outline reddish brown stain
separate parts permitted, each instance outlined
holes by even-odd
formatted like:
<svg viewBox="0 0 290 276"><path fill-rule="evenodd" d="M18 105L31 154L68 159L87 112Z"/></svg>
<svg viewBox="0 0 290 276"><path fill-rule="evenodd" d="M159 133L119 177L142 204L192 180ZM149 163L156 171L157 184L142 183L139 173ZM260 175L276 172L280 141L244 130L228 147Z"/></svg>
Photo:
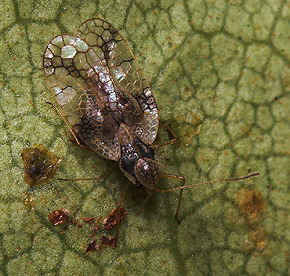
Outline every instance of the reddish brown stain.
<svg viewBox="0 0 290 276"><path fill-rule="evenodd" d="M124 220L127 215L127 213L125 209L121 207L120 206L120 211L118 207L116 208L114 208L106 217L103 222L103 228L106 229L110 230L116 227L118 223L118 219L120 220L119 223L120 223ZM118 213L119 211L119 215Z"/></svg>
<svg viewBox="0 0 290 276"><path fill-rule="evenodd" d="M83 220L82 221L89 223L94 223L95 221L95 217L85 217L81 219Z"/></svg>
<svg viewBox="0 0 290 276"><path fill-rule="evenodd" d="M260 191L250 190L246 189L243 189L239 194L239 202L241 205L243 214L252 222L260 218L265 208L265 202L262 196Z"/></svg>
<svg viewBox="0 0 290 276"><path fill-rule="evenodd" d="M58 225L64 224L68 221L69 217L69 213L68 210L62 209L56 210L52 212L48 215L48 219L50 220L51 224L55 226Z"/></svg>
<svg viewBox="0 0 290 276"><path fill-rule="evenodd" d="M257 251L262 251L266 244L266 233L262 225L262 219L263 213L265 209L265 202L262 195L260 191L243 189L238 193L238 201L241 207L241 210L245 218L246 223L249 230L248 234L253 243L253 248Z"/></svg>

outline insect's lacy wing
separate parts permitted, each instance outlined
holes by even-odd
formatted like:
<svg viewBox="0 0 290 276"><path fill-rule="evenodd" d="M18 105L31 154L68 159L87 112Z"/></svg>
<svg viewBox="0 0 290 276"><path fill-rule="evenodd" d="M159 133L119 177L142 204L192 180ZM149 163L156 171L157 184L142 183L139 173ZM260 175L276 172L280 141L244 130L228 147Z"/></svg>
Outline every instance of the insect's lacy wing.
<svg viewBox="0 0 290 276"><path fill-rule="evenodd" d="M143 115L142 128L140 132L131 126L133 129L144 142L148 144L152 144L156 137L158 129L158 111L155 99L147 81L139 65L124 39L114 27L104 20L95 18L84 22L79 28L76 35L87 42L98 55L102 56L109 68L110 73L113 77L116 84L117 83L120 89L126 93L133 95Z"/></svg>
<svg viewBox="0 0 290 276"><path fill-rule="evenodd" d="M78 138L93 150L106 158L117 161L119 158L119 146L117 136L118 130L118 126L110 114L107 114L102 107L102 101L97 91L98 83L96 78L96 71L91 66L98 66L105 77L109 75L106 71L100 60L84 41L73 35L65 34L58 36L51 40L44 52L43 63L43 69L49 86L56 99L67 122ZM92 83L95 82L95 87Z"/></svg>

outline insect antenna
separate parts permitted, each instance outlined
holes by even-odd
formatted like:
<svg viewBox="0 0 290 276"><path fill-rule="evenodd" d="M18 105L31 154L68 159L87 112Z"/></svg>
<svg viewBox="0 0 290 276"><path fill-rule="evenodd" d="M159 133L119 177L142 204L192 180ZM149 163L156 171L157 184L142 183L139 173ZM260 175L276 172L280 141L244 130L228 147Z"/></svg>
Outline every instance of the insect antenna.
<svg viewBox="0 0 290 276"><path fill-rule="evenodd" d="M176 220L177 220L179 224L180 222L178 218L178 214L180 207L182 196L183 191L184 189L198 186L216 183L221 182L226 182L241 181L250 178L255 177L260 175L260 173L259 172L255 172L244 176L233 178L225 178L213 180L206 181L198 183L191 184L189 185L185 185L173 188L165 189L159 189L155 187L154 189L156 192L163 193L180 190L180 192L178 204L177 209L175 215ZM183 181L184 184L185 182L185 181L184 177L180 176L165 174L161 174L160 176L172 179L177 179Z"/></svg>
<svg viewBox="0 0 290 276"><path fill-rule="evenodd" d="M226 182L239 181L254 177L260 175L259 171L245 176L234 178L226 178L213 180L197 183L183 186L167 189L164 190L156 188L155 189L157 192L164 193L172 191L181 190L192 187L198 186L215 183L220 182ZM184 177L180 176L176 176L172 175L162 174L161 176L169 178L176 178L181 179Z"/></svg>

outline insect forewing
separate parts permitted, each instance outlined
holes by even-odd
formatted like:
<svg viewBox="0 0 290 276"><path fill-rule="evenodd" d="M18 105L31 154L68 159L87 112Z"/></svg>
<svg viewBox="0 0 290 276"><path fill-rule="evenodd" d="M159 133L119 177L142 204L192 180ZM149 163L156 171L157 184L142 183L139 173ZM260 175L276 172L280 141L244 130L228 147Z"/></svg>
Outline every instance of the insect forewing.
<svg viewBox="0 0 290 276"><path fill-rule="evenodd" d="M148 144L152 144L156 137L158 129L158 112L156 103L152 92L137 61L125 41L116 29L107 22L101 19L96 18L88 20L82 24L78 30L76 35L88 43L97 54L99 56L103 58L114 81L124 93L131 94L135 99L143 115L142 129L133 129L144 142Z"/></svg>
<svg viewBox="0 0 290 276"><path fill-rule="evenodd" d="M64 34L56 37L50 42L45 50L43 60L43 68L49 86L62 110L65 117L71 128L79 131L77 134L90 148L108 159L115 160L119 160L119 146L116 134L117 125L116 121L112 118L112 114L104 109L104 96L110 97L110 95L103 95L99 93L101 91L105 93L106 89L109 91L114 91L114 87L113 82L106 67L102 62L102 58L98 57L94 50L90 48L88 44L79 38L73 35Z"/></svg>

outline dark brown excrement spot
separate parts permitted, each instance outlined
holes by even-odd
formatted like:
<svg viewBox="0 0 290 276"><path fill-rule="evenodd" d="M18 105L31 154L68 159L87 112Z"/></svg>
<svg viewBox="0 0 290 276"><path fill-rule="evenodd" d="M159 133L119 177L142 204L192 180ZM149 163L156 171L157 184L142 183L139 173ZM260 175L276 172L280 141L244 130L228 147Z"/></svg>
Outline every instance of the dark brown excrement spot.
<svg viewBox="0 0 290 276"><path fill-rule="evenodd" d="M41 144L37 144L27 148L24 148L21 154L24 164L25 171L24 174L24 179L28 184L32 186L36 186L40 184L43 184L53 178L60 163L60 159L52 152L47 149Z"/></svg>
<svg viewBox="0 0 290 276"><path fill-rule="evenodd" d="M121 207L116 207L109 213L103 221L102 225L104 230L111 230L117 227L119 221L119 224L124 220L127 215L127 213L125 209ZM87 253L91 251L102 250L104 247L109 246L113 248L116 248L117 239L117 235L115 236L111 236L101 235L100 238L100 243L97 243L96 239L95 239L91 242L88 243L87 247L85 252ZM94 237L95 235L99 233L100 229L99 223L102 218L103 217L98 217L96 220L96 224L94 225L93 232L90 236L90 237ZM95 217L94 220L95 222Z"/></svg>
<svg viewBox="0 0 290 276"><path fill-rule="evenodd" d="M69 217L69 213L68 210L67 210L60 208L62 209L56 210L52 212L48 215L48 218L53 226L59 225L63 225L64 224L68 221Z"/></svg>
<svg viewBox="0 0 290 276"><path fill-rule="evenodd" d="M101 248L100 247L97 243L95 238L92 242L88 243L88 245L85 252L87 253L91 251L95 251Z"/></svg>
<svg viewBox="0 0 290 276"><path fill-rule="evenodd" d="M95 221L95 217L84 217L83 216L82 221L89 223L94 223Z"/></svg>
<svg viewBox="0 0 290 276"><path fill-rule="evenodd" d="M101 244L97 244L97 242L95 238L92 242L88 243L88 245L85 252L87 253L91 251L93 251L100 250L109 245L110 247L115 248L115 237L111 236L108 237L103 235L103 236L100 237Z"/></svg>
<svg viewBox="0 0 290 276"><path fill-rule="evenodd" d="M108 237L103 235L103 237L102 235L100 239L101 241L101 245L106 246L104 245L109 245L114 248L116 247L115 244L115 238L114 236L110 236Z"/></svg>
<svg viewBox="0 0 290 276"><path fill-rule="evenodd" d="M49 222L54 226L61 226L62 230L66 230L70 224L77 226L80 228L83 226L78 221L78 219L69 216L69 211L61 208L53 211L48 215ZM127 213L125 209L121 207L117 207L112 210L107 216L104 220L102 224L104 230L112 230L118 226L118 220L120 224L124 220L127 215ZM85 252L87 253L91 251L101 250L105 247L109 246L116 249L117 236L112 236L100 235L100 243L97 243L96 239L88 243L87 247ZM94 237L95 235L99 233L100 228L99 224L102 218L101 216L96 219L95 217L84 217L80 220L89 224L93 224L93 232L90 236L90 238Z"/></svg>
<svg viewBox="0 0 290 276"><path fill-rule="evenodd" d="M106 229L110 230L116 227L117 225L118 219L120 220L119 223L120 223L124 220L127 215L127 213L125 209L121 207L120 206L120 213L118 213L118 208L119 210L118 206L117 208L114 208L106 217L103 222L103 228Z"/></svg>
<svg viewBox="0 0 290 276"><path fill-rule="evenodd" d="M265 207L265 202L262 195L260 191L243 189L238 193L238 201L241 207L241 211L246 219L246 223L249 230L249 237L253 242L255 251L262 251L266 244L266 233L262 225L262 217Z"/></svg>

